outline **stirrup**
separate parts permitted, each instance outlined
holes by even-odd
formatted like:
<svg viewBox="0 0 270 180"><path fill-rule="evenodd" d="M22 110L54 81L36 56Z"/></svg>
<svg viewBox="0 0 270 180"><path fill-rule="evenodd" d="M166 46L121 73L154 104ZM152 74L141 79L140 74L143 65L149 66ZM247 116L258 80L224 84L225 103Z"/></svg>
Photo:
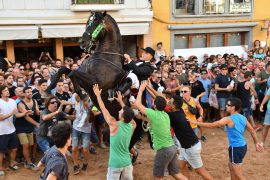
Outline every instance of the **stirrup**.
<svg viewBox="0 0 270 180"><path fill-rule="evenodd" d="M115 91L111 89L108 89L108 101L112 102L113 101L115 96L113 95L115 95Z"/></svg>

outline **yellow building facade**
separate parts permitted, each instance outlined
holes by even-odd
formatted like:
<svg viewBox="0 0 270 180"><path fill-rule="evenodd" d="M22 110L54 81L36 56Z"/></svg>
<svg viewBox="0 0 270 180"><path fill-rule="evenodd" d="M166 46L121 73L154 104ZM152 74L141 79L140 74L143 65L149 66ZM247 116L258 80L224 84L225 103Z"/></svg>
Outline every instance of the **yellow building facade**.
<svg viewBox="0 0 270 180"><path fill-rule="evenodd" d="M269 10L270 0L190 0L173 0L169 1L159 0L153 0L152 5L154 14L151 28L153 47L155 47L157 42L162 42L167 55L172 55L175 49L214 47L245 45L252 46L253 41L257 39L261 41L269 42L270 40L267 36L268 26L270 18L270 12Z"/></svg>

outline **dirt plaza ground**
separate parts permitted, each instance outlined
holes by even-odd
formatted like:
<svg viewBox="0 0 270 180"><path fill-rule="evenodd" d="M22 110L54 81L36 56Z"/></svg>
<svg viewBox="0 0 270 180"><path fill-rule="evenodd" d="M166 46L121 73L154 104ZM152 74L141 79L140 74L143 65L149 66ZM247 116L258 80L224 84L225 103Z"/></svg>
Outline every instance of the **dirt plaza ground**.
<svg viewBox="0 0 270 180"><path fill-rule="evenodd" d="M228 145L226 133L221 129L206 129L205 132L207 138L207 142L203 143L202 155L204 164L206 168L215 179L220 180L229 180L230 178L229 170L227 166L228 160L228 155L227 148ZM270 139L267 140L268 147L264 153L257 153L254 146L251 135L246 131L246 136L248 145L248 149L247 154L244 161L243 167L245 175L248 180L270 180L269 163L270 165L270 156L269 152L270 146ZM104 150L96 147L98 154L96 155L91 155L89 162L89 166L87 172L82 172L78 175L73 175L73 166L72 161L70 157L68 157L69 165L70 179L73 180L102 180L106 179L107 167L109 150L108 148ZM143 147L144 148L140 149L139 156L136 163L134 167L134 180L149 180L153 179L152 176L153 161L155 153L154 151L150 149L145 137L143 143ZM38 179L40 172L34 172L25 168L21 167L19 171L15 172L8 170L6 172L6 177L3 179L10 180L21 180ZM190 171L191 175L191 179L198 180L202 179L193 171ZM261 139L261 131L257 133L259 138ZM166 177L163 179L173 179L170 177Z"/></svg>

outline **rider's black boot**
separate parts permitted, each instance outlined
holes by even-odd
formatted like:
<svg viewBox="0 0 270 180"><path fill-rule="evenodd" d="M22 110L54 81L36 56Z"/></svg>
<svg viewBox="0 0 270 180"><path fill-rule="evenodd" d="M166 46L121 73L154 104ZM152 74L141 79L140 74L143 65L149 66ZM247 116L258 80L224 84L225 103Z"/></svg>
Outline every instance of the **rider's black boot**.
<svg viewBox="0 0 270 180"><path fill-rule="evenodd" d="M129 88L130 90L130 88L132 84L132 79L130 78L126 78L128 79L124 79L126 80L118 86L117 90L120 91L123 95Z"/></svg>

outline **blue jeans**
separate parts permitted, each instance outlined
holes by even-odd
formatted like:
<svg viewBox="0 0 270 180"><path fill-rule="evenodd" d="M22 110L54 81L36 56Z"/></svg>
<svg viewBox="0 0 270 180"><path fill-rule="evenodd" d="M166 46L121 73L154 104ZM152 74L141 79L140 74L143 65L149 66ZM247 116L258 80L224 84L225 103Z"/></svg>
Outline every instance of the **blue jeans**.
<svg viewBox="0 0 270 180"><path fill-rule="evenodd" d="M251 117L253 113L251 107L246 107L248 108L243 108L242 111L243 111L243 115L248 119L250 118L250 115Z"/></svg>
<svg viewBox="0 0 270 180"><path fill-rule="evenodd" d="M91 133L87 133L79 131L73 128L72 133L72 147L77 147L81 144L79 143L82 143L82 147L84 148L88 148L90 143L90 137Z"/></svg>
<svg viewBox="0 0 270 180"><path fill-rule="evenodd" d="M46 151L50 149L50 148L53 144L53 142L51 138L47 137L37 137L37 143L42 151L44 152L42 153L46 153Z"/></svg>

